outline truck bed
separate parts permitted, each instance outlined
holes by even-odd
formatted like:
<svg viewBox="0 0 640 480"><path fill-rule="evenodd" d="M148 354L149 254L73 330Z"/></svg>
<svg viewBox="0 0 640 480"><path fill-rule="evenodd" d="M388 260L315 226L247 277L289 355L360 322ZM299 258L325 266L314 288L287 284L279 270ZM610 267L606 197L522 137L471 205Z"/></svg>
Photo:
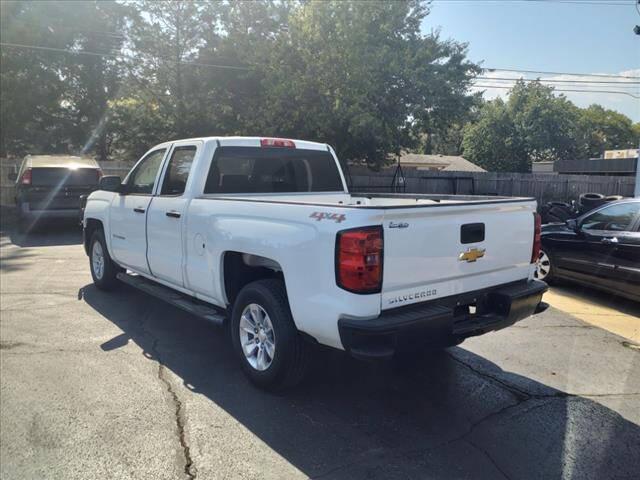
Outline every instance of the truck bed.
<svg viewBox="0 0 640 480"><path fill-rule="evenodd" d="M355 194L335 193L263 194L207 194L199 198L210 198L218 200L224 200L311 205L350 208L380 208L384 209L399 208L449 206L462 205L494 204L535 201L535 199L526 197L513 197L466 195L411 194L396 194L362 193Z"/></svg>

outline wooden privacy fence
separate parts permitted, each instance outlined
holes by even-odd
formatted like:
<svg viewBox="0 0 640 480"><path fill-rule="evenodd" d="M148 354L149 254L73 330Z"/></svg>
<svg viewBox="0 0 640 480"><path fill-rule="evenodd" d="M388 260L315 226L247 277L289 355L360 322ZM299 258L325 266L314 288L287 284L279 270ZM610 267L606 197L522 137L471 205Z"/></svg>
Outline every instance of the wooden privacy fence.
<svg viewBox="0 0 640 480"><path fill-rule="evenodd" d="M442 172L404 168L404 188L396 182L396 187L392 186L395 168L386 169L376 172L360 167L351 167L350 172L351 190L355 192L388 192L395 191L409 193L520 196L536 198L539 205L551 201L564 201L577 200L582 193L598 193L609 195L633 196L635 181L634 177L626 176L605 176L583 175L509 173L487 172Z"/></svg>

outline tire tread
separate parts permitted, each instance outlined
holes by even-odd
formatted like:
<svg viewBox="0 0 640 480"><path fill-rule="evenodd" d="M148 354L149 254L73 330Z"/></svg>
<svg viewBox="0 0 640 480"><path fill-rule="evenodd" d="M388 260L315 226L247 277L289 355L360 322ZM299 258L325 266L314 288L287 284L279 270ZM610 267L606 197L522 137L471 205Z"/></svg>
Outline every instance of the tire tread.
<svg viewBox="0 0 640 480"><path fill-rule="evenodd" d="M248 365L242 364L245 370L252 381L260 387L272 391L277 391L293 387L303 380L309 368L311 357L311 346L302 337L297 330L293 321L284 284L281 280L269 278L255 281L245 286L238 296L238 299L242 298L244 291L257 290L266 297L270 297L274 300L276 312L272 312L278 317L278 323L280 327L290 329L285 335L286 341L290 342L289 358L285 360L282 369L273 382L268 383L259 381L256 373L250 371ZM234 306L234 319L237 314L236 310L244 306L237 302ZM231 322L232 335L236 335L235 330L235 323ZM278 333L282 336L283 330ZM284 327L287 323L289 327Z"/></svg>

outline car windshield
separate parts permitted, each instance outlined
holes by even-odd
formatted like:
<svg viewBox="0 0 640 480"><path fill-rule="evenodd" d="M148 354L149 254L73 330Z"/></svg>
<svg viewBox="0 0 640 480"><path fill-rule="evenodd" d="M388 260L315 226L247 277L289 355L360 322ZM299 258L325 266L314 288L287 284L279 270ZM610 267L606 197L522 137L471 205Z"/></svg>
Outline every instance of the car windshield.
<svg viewBox="0 0 640 480"><path fill-rule="evenodd" d="M73 186L94 186L98 184L99 178L98 170L94 168L81 168L77 169L61 168L33 168L32 173L32 185L37 186L56 186L60 185Z"/></svg>

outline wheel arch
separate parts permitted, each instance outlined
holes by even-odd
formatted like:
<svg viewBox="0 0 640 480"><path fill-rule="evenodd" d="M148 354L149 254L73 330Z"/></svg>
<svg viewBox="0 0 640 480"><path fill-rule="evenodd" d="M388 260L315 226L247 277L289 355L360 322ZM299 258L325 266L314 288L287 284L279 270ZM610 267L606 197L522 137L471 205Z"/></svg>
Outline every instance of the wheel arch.
<svg viewBox="0 0 640 480"><path fill-rule="evenodd" d="M273 278L282 280L286 291L286 284L283 269L280 262L270 258L245 252L237 251L225 251L222 255L222 273L221 277L222 283L222 292L228 305L232 306L241 289L248 284L257 280L269 278Z"/></svg>
<svg viewBox="0 0 640 480"><path fill-rule="evenodd" d="M85 219L85 223L83 231L83 242L86 255L90 255L90 243L93 236L96 231L100 230L105 231L103 223L100 219L92 218Z"/></svg>

